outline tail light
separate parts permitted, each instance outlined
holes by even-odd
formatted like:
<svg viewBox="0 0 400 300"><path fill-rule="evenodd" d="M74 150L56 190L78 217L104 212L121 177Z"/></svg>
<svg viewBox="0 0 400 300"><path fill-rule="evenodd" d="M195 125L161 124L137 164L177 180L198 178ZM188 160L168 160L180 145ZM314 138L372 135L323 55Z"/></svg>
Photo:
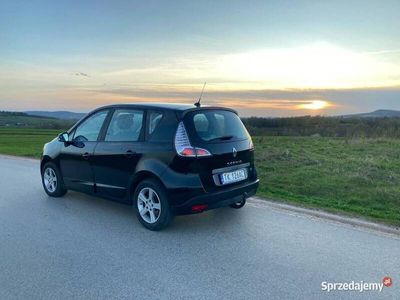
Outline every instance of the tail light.
<svg viewBox="0 0 400 300"><path fill-rule="evenodd" d="M252 141L252 139L253 138L249 137L249 149L250 151L254 150L254 145Z"/></svg>
<svg viewBox="0 0 400 300"><path fill-rule="evenodd" d="M184 125L183 122L180 122L177 129L175 136L175 148L178 155L185 157L200 157L211 156L211 153L207 150L202 148L194 147L191 144Z"/></svg>

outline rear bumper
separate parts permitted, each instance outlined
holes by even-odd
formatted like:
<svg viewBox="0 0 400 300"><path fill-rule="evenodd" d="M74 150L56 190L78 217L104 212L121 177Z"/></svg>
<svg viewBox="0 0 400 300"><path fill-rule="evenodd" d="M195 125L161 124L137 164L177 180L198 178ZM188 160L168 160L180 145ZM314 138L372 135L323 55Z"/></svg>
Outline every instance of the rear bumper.
<svg viewBox="0 0 400 300"><path fill-rule="evenodd" d="M256 193L259 182L259 178L251 182L247 182L241 185L215 192L211 193L204 193L200 195L193 197L181 204L173 206L174 214L192 214L192 205L208 205L203 211L226 206L235 203L252 196Z"/></svg>

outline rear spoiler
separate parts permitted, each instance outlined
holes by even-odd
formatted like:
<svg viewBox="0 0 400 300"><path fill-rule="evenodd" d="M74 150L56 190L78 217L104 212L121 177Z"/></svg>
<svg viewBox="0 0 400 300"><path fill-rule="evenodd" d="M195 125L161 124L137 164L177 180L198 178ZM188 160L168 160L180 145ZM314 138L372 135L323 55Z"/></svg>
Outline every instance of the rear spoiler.
<svg viewBox="0 0 400 300"><path fill-rule="evenodd" d="M235 110L230 108L213 106L207 106L201 107L194 107L190 109L188 109L184 111L177 111L177 115L178 119L183 119L186 115L187 114L195 111L210 110L223 110L232 112L238 115L238 112Z"/></svg>

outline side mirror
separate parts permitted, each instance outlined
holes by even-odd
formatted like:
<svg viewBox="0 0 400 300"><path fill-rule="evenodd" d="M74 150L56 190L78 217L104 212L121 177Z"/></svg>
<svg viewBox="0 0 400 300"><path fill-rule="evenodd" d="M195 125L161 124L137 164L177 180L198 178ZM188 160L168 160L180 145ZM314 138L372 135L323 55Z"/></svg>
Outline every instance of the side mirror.
<svg viewBox="0 0 400 300"><path fill-rule="evenodd" d="M59 134L58 139L60 142L67 143L69 140L69 136L67 132L66 132Z"/></svg>
<svg viewBox="0 0 400 300"><path fill-rule="evenodd" d="M85 142L89 141L84 136L80 135L78 136L77 136L69 143L76 147L80 148L84 148L85 146Z"/></svg>

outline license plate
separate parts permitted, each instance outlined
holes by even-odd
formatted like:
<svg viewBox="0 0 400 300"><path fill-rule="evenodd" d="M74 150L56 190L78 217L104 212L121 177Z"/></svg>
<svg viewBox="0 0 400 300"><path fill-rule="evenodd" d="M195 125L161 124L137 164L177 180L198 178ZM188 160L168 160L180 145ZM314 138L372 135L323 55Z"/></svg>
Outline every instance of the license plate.
<svg viewBox="0 0 400 300"><path fill-rule="evenodd" d="M220 180L223 185L232 183L240 181L247 179L247 170L245 169L240 169L232 172L230 172L224 173L220 175Z"/></svg>

